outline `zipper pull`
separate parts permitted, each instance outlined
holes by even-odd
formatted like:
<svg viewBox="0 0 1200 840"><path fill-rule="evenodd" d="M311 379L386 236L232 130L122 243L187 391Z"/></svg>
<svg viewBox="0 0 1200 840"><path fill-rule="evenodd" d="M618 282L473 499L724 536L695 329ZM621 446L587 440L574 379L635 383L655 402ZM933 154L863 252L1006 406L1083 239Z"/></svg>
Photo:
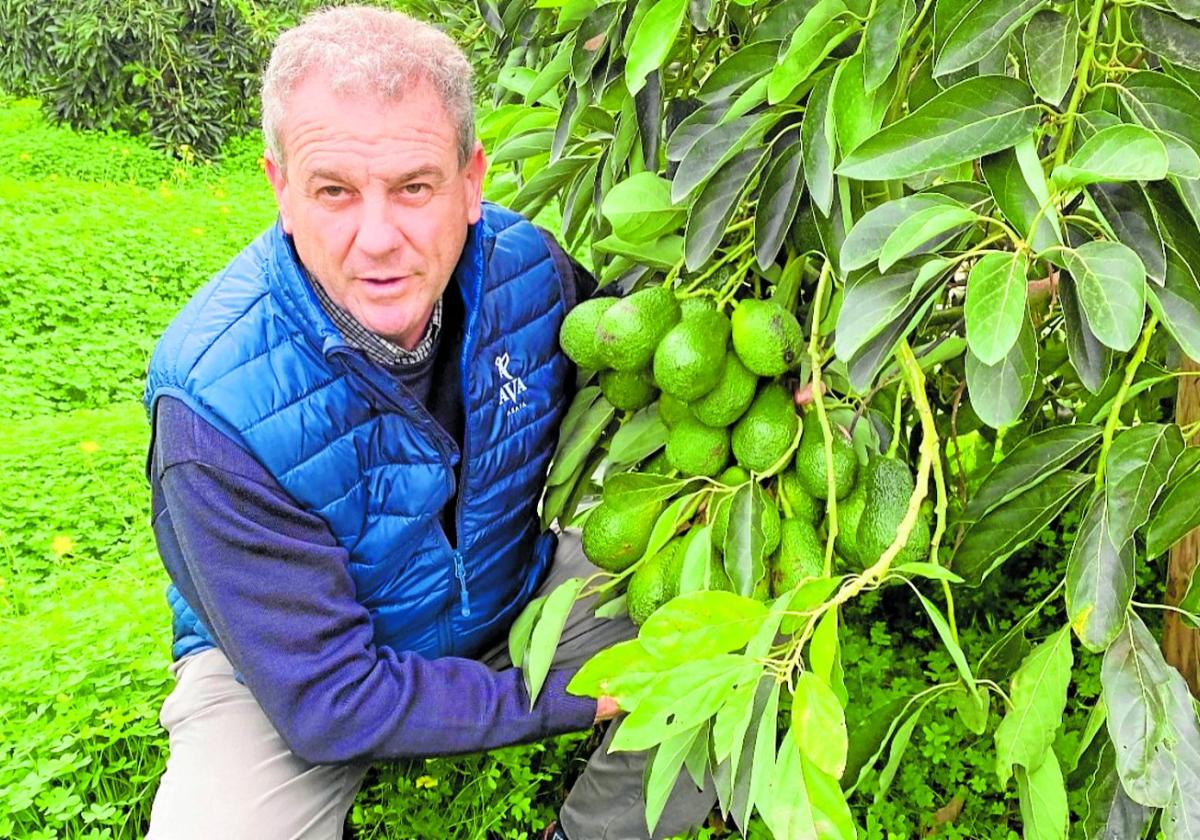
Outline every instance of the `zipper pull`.
<svg viewBox="0 0 1200 840"><path fill-rule="evenodd" d="M455 550L454 557L455 572L460 585L460 612L463 617L469 617L471 613L470 609L468 589L467 589L465 568L461 552Z"/></svg>

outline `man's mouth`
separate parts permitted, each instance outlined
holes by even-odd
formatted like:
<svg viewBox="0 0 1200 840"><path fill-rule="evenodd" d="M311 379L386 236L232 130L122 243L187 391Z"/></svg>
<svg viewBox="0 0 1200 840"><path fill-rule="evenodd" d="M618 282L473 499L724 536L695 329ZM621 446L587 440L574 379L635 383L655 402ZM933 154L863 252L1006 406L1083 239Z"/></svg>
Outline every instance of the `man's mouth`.
<svg viewBox="0 0 1200 840"><path fill-rule="evenodd" d="M359 278L363 281L374 286L386 286L399 283L406 279L407 275L398 275L400 276L382 277L365 277Z"/></svg>

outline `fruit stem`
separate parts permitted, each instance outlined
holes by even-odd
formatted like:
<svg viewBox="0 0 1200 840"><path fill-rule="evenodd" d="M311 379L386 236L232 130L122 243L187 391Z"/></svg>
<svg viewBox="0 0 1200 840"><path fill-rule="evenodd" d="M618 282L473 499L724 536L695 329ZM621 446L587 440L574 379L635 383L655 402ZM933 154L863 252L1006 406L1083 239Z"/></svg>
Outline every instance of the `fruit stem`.
<svg viewBox="0 0 1200 840"><path fill-rule="evenodd" d="M1084 37L1084 50L1075 74L1075 87L1065 115L1062 129L1055 152L1054 166L1060 166L1065 162L1074 130L1078 110L1084 95L1089 91L1089 77L1092 64L1094 60L1096 46L1105 0L1094 0Z"/></svg>
<svg viewBox="0 0 1200 840"><path fill-rule="evenodd" d="M921 446L923 462L927 451L932 461L937 500L935 508L936 522L930 546L930 561L939 566L938 548L946 530L947 502L948 497L942 462L939 453L939 443L935 421L927 398L925 376L907 340L901 340L898 355L902 368L910 380L910 391L921 421L923 432ZM942 580L942 586L947 605L947 617L952 637L957 644L958 636L952 591L948 581Z"/></svg>
<svg viewBox="0 0 1200 840"><path fill-rule="evenodd" d="M905 388L905 383L903 379L897 383L897 390L894 405L894 413L892 425L892 438L885 456L892 458L896 456L898 452L902 429L902 415L903 399Z"/></svg>
<svg viewBox="0 0 1200 840"><path fill-rule="evenodd" d="M832 264L826 260L820 272L812 310L812 321L809 345L809 356L812 369L811 376L811 389L816 415L822 431L826 470L827 536L824 563L824 576L832 575L834 546L839 529L837 515L836 483L833 468L833 445L832 432L825 409L824 390L822 379L820 326L825 295L832 271ZM784 274L785 279L789 273L786 268ZM788 268L795 264L789 261ZM798 277L802 272L796 271Z"/></svg>
<svg viewBox="0 0 1200 840"><path fill-rule="evenodd" d="M1120 388L1116 395L1104 428L1101 448L1097 464L1095 484L1097 491L1104 487L1104 478L1107 458L1118 423L1122 408L1137 372L1147 355L1149 344L1157 325L1157 315L1151 314L1144 328L1141 339L1134 354L1130 359Z"/></svg>

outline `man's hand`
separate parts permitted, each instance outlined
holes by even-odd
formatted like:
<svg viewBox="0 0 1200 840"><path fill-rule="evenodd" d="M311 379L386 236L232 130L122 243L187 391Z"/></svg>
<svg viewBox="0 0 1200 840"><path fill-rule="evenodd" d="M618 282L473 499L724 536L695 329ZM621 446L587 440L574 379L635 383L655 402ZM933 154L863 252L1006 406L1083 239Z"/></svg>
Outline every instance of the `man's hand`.
<svg viewBox="0 0 1200 840"><path fill-rule="evenodd" d="M813 384L810 380L810 382L797 386L794 392L794 399L795 403L798 408L804 408L814 401ZM826 386L822 383L822 396L827 392Z"/></svg>
<svg viewBox="0 0 1200 840"><path fill-rule="evenodd" d="M621 711L616 701L612 697L602 696L598 699L597 706L597 710L595 719L595 723L611 720Z"/></svg>

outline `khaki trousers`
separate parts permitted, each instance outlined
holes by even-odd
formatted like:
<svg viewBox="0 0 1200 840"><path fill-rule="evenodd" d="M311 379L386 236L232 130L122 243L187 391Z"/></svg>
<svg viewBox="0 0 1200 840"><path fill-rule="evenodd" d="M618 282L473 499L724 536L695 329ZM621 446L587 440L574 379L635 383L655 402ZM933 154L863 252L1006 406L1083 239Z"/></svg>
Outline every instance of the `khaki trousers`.
<svg viewBox="0 0 1200 840"><path fill-rule="evenodd" d="M311 765L291 753L247 688L236 680L231 665L219 650L213 649L189 656L170 666L177 683L163 705L159 719L169 735L170 755L153 804L148 840L338 840L342 835L343 823L366 772L367 765ZM572 840L645 840L650 837L644 819L643 776L648 754L605 751L617 724L612 725L561 808L560 821ZM593 604L576 604L563 631L552 667L577 667L597 651L636 635L636 630L627 618L606 620L593 617ZM711 783L698 791L685 771L680 776L653 836L662 839L686 832L702 823L716 800ZM555 562L537 595L546 594L567 578L591 575L595 570L582 554L577 531L562 534ZM505 639L479 658L495 670L511 667Z"/></svg>

